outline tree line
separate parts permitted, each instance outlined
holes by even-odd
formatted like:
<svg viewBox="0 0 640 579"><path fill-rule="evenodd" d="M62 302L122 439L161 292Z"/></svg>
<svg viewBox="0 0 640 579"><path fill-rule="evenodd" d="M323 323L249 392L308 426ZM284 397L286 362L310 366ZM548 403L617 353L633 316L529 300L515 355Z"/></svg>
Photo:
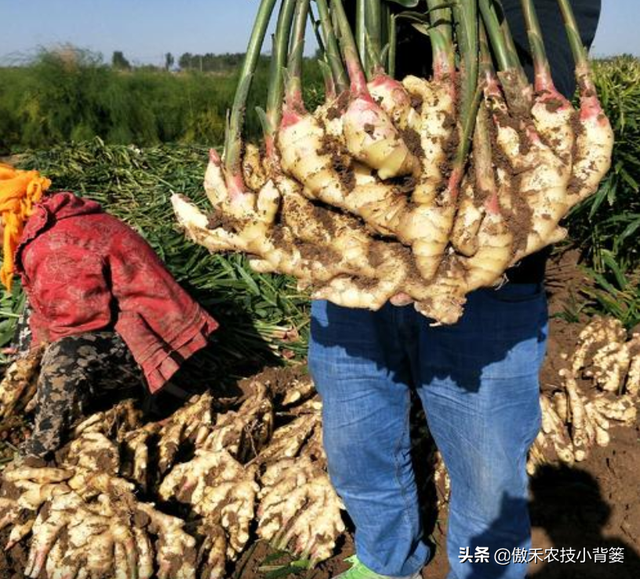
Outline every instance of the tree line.
<svg viewBox="0 0 640 579"><path fill-rule="evenodd" d="M216 54L212 53L200 54L195 54L188 52L182 54L177 60L172 53L169 52L164 55L164 70L172 70L177 65L180 70L188 71L215 72L221 73L234 71L241 65L245 55L244 53L232 53ZM112 67L121 70L131 70L133 67L122 51L113 51L111 62Z"/></svg>

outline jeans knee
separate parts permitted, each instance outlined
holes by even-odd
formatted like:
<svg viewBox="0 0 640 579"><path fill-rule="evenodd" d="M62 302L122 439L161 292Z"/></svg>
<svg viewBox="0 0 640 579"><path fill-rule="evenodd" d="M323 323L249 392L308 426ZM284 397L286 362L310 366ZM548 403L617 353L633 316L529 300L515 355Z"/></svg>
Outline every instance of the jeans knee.
<svg viewBox="0 0 640 579"><path fill-rule="evenodd" d="M486 524L502 520L508 520L511 515L520 517L515 513L526 513L527 491L527 478L524 460L505 460L505 456L486 455L477 457L467 465L467 470L462 473L451 471L451 511L453 518L457 515L468 521L475 520L478 525ZM508 505L512 512L505 511Z"/></svg>

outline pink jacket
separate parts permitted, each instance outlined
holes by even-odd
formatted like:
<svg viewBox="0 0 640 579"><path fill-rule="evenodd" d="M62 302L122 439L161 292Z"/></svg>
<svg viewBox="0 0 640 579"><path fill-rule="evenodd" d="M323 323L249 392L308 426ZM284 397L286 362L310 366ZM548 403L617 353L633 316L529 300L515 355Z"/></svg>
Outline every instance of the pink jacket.
<svg viewBox="0 0 640 579"><path fill-rule="evenodd" d="M162 262L144 239L124 223L104 212L98 203L67 193L59 193L43 199L27 222L16 256L16 268L33 309L31 324L35 343L58 340L66 336L112 328L118 332L143 370L151 393L159 390L176 371L184 360L206 345L208 336L218 327L218 323L199 306L175 281Z"/></svg>

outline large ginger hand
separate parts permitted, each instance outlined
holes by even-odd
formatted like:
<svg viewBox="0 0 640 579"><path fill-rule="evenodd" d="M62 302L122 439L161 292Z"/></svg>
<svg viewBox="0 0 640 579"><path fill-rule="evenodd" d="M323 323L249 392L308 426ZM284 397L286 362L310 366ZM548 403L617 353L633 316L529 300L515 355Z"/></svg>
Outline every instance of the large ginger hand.
<svg viewBox="0 0 640 579"><path fill-rule="evenodd" d="M556 463L558 460L570 466L574 464L575 460L573 443L568 432L566 423L567 419L566 415L560 416L551 401L546 395L542 394L540 400L542 415L542 427L529 453L527 465L528 474L533 475L539 466Z"/></svg>
<svg viewBox="0 0 640 579"><path fill-rule="evenodd" d="M196 564L195 539L184 531L184 522L180 519L162 513L149 504L139 503L138 510L149 518L149 531L159 537L156 543L156 559L158 566L158 579L196 579Z"/></svg>
<svg viewBox="0 0 640 579"><path fill-rule="evenodd" d="M128 519L97 514L87 505L78 509L72 516L68 524L65 544L62 549L51 550L47 562L47 570L51 578L59 577L63 579L74 578L81 573L90 576L112 576L116 579L150 579L149 566L144 560L144 554L138 552L138 545ZM62 545L62 540L55 545ZM53 568L53 574L48 570Z"/></svg>
<svg viewBox="0 0 640 579"><path fill-rule="evenodd" d="M19 358L12 363L6 371L5 375L0 384L0 421L8 417L28 405L35 394L37 389L37 381L41 362L45 347L41 346L30 350L26 355Z"/></svg>
<svg viewBox="0 0 640 579"><path fill-rule="evenodd" d="M572 371L579 376L580 372L586 377L592 378L601 389L607 392L614 392L620 394L626 393L633 397L637 395L640 385L640 335L635 334L628 340L626 331L620 321L615 319L597 316L581 331L578 342L578 346L571 360Z"/></svg>
<svg viewBox="0 0 640 579"><path fill-rule="evenodd" d="M297 556L310 559L312 565L331 556L337 538L345 529L341 514L342 504L331 484L326 473L313 464L308 458L301 458L294 461L286 459L270 466L262 477L263 488L260 494L260 505L258 511L258 535L265 540L273 542L276 549L288 548Z"/></svg>
<svg viewBox="0 0 640 579"><path fill-rule="evenodd" d="M145 491L149 483L149 441L161 431L162 427L159 423L151 423L131 432L126 435L123 441L125 452L125 459L123 467L123 477L132 479Z"/></svg>
<svg viewBox="0 0 640 579"><path fill-rule="evenodd" d="M202 514L207 521L218 521L221 527L225 530L228 540L227 550L226 554L229 560L235 560L245 547L249 538L249 528L254 518L256 498L260 488L255 481L255 468L250 467L243 470L242 478L234 480L221 480L208 489L201 505L196 506L196 510Z"/></svg>
<svg viewBox="0 0 640 579"><path fill-rule="evenodd" d="M284 407L288 407L305 401L313 396L316 392L315 386L309 374L298 378L295 378L287 383L287 387L280 405Z"/></svg>
<svg viewBox="0 0 640 579"><path fill-rule="evenodd" d="M592 320L579 334L577 347L571 359L571 366L574 373L579 373L582 369L590 364L594 354L604 345L612 343L623 343L626 339L626 332L621 322L613 318L600 316L595 316Z"/></svg>
<svg viewBox="0 0 640 579"><path fill-rule="evenodd" d="M34 524L38 511L42 505L51 500L54 495L69 492L69 487L64 483L73 475L72 471L66 469L29 467L25 465L18 466L14 465L9 465L3 473L2 494L0 501L0 530L13 524L5 549L10 549L30 533Z"/></svg>
<svg viewBox="0 0 640 579"><path fill-rule="evenodd" d="M218 524L212 522L205 519L199 528L199 533L206 537L199 551L199 559L203 562L199 565L200 571L200 577L203 579L225 579L226 575L227 553L228 548L227 543L227 536L224 529Z"/></svg>
<svg viewBox="0 0 640 579"><path fill-rule="evenodd" d="M32 528L33 537L24 575L33 579L38 577L44 568L48 555L63 529L68 526L76 509L82 506L82 500L80 496L71 492L54 497L50 503L48 509L41 509Z"/></svg>
<svg viewBox="0 0 640 579"><path fill-rule="evenodd" d="M159 496L166 501L173 499L190 504L197 504L201 502L212 478L216 478L222 470L232 469L228 474L232 479L242 468L235 461L227 461L227 453L218 450L214 451L199 449L192 460L177 465L166 475L159 488Z"/></svg>
<svg viewBox="0 0 640 579"><path fill-rule="evenodd" d="M241 179L226 175L220 158L216 151L212 149L209 156L209 163L205 176L204 188L215 212L212 217L207 216L197 206L181 195L173 195L171 201L179 222L192 240L214 251L239 251L256 255L265 255L270 248L267 239L267 234L273 225L279 207L280 195L272 181L266 182L258 193L246 191Z"/></svg>
<svg viewBox="0 0 640 579"><path fill-rule="evenodd" d="M274 414L273 406L268 389L263 383L256 381L252 385L254 390L241 406L237 412L231 411L221 416L208 437L202 444L203 449L214 451L226 450L243 463L255 456L270 438L273 430Z"/></svg>
<svg viewBox="0 0 640 579"><path fill-rule="evenodd" d="M21 481L31 481L43 485L49 483L58 483L69 479L73 475L73 471L68 469L45 467L34 467L23 465L11 465L4 470L2 474L3 480L8 482L17 483Z"/></svg>
<svg viewBox="0 0 640 579"><path fill-rule="evenodd" d="M208 526L218 526L226 531L226 556L233 561L242 550L249 538L249 527L253 519L255 499L259 489L255 481L255 467L244 467L226 450L201 450L196 451L195 459L175 467L160 486L160 496L165 500L175 499L192 505L195 512L201 515Z"/></svg>
<svg viewBox="0 0 640 579"><path fill-rule="evenodd" d="M110 438L114 438L120 441L127 433L141 426L142 412L136 408L134 400L128 399L119 403L107 410L93 414L86 419L74 428L73 437L77 438L85 433L100 433Z"/></svg>
<svg viewBox="0 0 640 579"><path fill-rule="evenodd" d="M491 84L488 89L488 101L495 125L497 145L507 159L506 172L518 178L513 178L514 198L519 198L523 203L522 208L514 204L512 210L519 223L528 233L527 237L515 247L514 263L546 246L555 235L560 221L565 215L568 209L567 189L571 178L571 165L542 140L533 122L524 122L512 117L499 87Z"/></svg>
<svg viewBox="0 0 640 579"><path fill-rule="evenodd" d="M65 464L74 467L94 472L104 472L115 475L120 471L120 455L118 446L104 435L99 432L93 432L89 431L73 441L69 446L68 453L65 459Z"/></svg>
<svg viewBox="0 0 640 579"><path fill-rule="evenodd" d="M258 535L269 542L275 537L276 533L282 529L284 524L296 513L297 508L295 503L288 505L284 502L298 488L313 478L316 469L309 458L299 459L288 459L284 458L269 465L261 478L262 489L259 496L260 500L258 512Z"/></svg>
<svg viewBox="0 0 640 579"><path fill-rule="evenodd" d="M258 456L258 461L262 463L267 463L286 458L292 458L298 455L299 451L320 425L321 423L321 416L319 412L309 414L304 414L300 416L286 425L276 429L270 443L262 450Z"/></svg>
<svg viewBox="0 0 640 579"><path fill-rule="evenodd" d="M158 444L159 452L159 466L160 473L166 472L171 466L182 443L188 440L199 446L209 432L214 420L212 410L212 397L210 393L205 393L198 397L194 397L187 405L176 412L164 423L160 431Z"/></svg>

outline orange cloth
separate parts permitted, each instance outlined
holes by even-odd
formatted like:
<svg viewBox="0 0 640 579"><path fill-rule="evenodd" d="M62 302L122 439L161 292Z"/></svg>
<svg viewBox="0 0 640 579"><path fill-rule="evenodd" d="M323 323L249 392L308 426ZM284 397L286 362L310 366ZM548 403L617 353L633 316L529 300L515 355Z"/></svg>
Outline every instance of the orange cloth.
<svg viewBox="0 0 640 579"><path fill-rule="evenodd" d="M33 205L41 199L43 194L51 185L51 180L41 176L37 171L30 171L18 170L9 165L0 163L0 213L4 227L3 263L0 272L0 282L9 290L11 289L14 267L14 257L26 222L33 212Z"/></svg>

